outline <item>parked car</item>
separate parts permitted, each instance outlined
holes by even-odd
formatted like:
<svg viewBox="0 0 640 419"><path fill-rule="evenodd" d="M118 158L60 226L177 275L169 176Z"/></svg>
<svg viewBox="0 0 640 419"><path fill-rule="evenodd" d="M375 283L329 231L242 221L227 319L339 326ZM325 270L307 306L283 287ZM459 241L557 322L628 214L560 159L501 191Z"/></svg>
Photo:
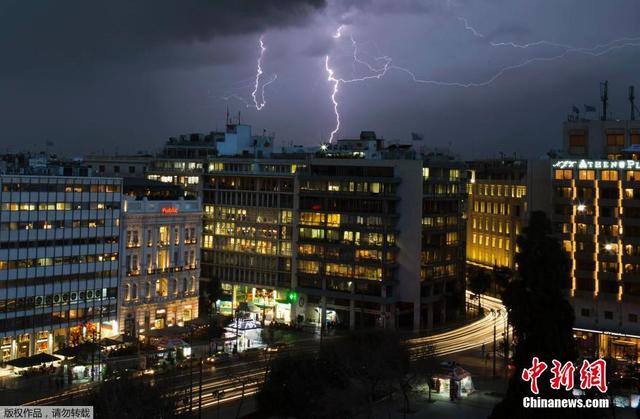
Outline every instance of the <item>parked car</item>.
<svg viewBox="0 0 640 419"><path fill-rule="evenodd" d="M189 358L180 362L177 366L178 368L185 369L194 368L198 368L201 360L198 358Z"/></svg>
<svg viewBox="0 0 640 419"><path fill-rule="evenodd" d="M290 346L289 344L282 342L277 342L270 345L266 348L266 351L272 353L277 352L281 352L288 349Z"/></svg>
<svg viewBox="0 0 640 419"><path fill-rule="evenodd" d="M225 352L219 352L213 355L212 355L207 358L207 362L216 365L220 365L224 364L229 363L232 361L230 354Z"/></svg>
<svg viewBox="0 0 640 419"><path fill-rule="evenodd" d="M261 354L265 353L263 348L259 348L253 347L255 348L250 348L245 350L245 351L239 353L239 357L242 359L253 359L258 358Z"/></svg>

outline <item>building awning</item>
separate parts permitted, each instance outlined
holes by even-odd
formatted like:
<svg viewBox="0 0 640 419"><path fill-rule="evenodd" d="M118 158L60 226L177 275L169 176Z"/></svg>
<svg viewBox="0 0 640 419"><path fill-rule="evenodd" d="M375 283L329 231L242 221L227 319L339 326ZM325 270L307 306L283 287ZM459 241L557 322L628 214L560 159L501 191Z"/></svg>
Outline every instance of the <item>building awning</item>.
<svg viewBox="0 0 640 419"><path fill-rule="evenodd" d="M99 352L101 348L99 344L91 342L86 342L76 346L64 347L54 353L66 357L88 356L92 353Z"/></svg>
<svg viewBox="0 0 640 419"><path fill-rule="evenodd" d="M26 368L36 366L45 363L55 362L61 360L58 357L44 353L39 353L28 357L22 357L12 360L6 362L6 364L19 368Z"/></svg>
<svg viewBox="0 0 640 419"><path fill-rule="evenodd" d="M185 335L191 331L188 328L179 326L172 326L160 329L154 329L139 333L145 337L152 338L168 337Z"/></svg>

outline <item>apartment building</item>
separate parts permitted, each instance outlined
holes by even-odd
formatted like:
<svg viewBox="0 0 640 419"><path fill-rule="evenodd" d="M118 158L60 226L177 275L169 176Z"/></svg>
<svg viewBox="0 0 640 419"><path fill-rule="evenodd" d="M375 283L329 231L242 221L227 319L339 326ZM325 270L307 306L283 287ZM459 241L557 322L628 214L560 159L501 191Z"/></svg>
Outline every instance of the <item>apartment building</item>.
<svg viewBox="0 0 640 419"><path fill-rule="evenodd" d="M200 270L200 245L202 230L202 214L200 201L196 199L156 199L152 196L143 196L127 195L123 202L121 230L121 277L119 295L119 317L120 332L130 336L143 335L151 330L174 326L181 326L185 323L198 317L198 301Z"/></svg>
<svg viewBox="0 0 640 419"><path fill-rule="evenodd" d="M0 180L0 352L2 361L44 353L51 353L65 347L118 333L117 300L119 250L119 223L121 207L121 179L88 177L34 176L2 175Z"/></svg>

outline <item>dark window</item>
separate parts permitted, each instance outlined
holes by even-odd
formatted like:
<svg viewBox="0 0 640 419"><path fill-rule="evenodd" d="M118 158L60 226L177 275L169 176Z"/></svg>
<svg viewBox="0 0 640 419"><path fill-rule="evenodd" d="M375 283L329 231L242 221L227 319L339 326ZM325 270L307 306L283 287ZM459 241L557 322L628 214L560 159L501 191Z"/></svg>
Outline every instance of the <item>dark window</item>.
<svg viewBox="0 0 640 419"><path fill-rule="evenodd" d="M99 165L99 167L98 172L103 173L105 172L105 166L103 165Z"/></svg>
<svg viewBox="0 0 640 419"><path fill-rule="evenodd" d="M590 315L590 310L585 308L581 309L581 316L585 317L589 317Z"/></svg>
<svg viewBox="0 0 640 419"><path fill-rule="evenodd" d="M120 166L116 165L114 165L113 168L114 173L119 173L120 171Z"/></svg>
<svg viewBox="0 0 640 419"><path fill-rule="evenodd" d="M604 314L604 318L608 320L612 320L613 318L613 312L611 311L605 311Z"/></svg>
<svg viewBox="0 0 640 419"><path fill-rule="evenodd" d="M129 173L133 173L132 174L136 172L136 170L135 166L129 166Z"/></svg>
<svg viewBox="0 0 640 419"><path fill-rule="evenodd" d="M636 314L629 314L628 317L629 322L636 323L638 322L638 315Z"/></svg>

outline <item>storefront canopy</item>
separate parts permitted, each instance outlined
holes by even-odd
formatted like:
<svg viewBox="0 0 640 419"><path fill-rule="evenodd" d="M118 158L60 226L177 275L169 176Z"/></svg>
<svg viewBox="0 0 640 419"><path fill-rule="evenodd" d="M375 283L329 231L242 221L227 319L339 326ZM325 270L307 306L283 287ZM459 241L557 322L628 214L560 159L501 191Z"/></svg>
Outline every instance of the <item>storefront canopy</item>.
<svg viewBox="0 0 640 419"><path fill-rule="evenodd" d="M23 357L8 361L7 364L18 368L26 368L40 365L44 363L48 363L57 361L61 360L58 357L44 353L40 353L29 357Z"/></svg>
<svg viewBox="0 0 640 419"><path fill-rule="evenodd" d="M172 337L185 335L191 331L188 328L179 326L173 326L160 329L154 329L140 333L145 337L153 338L168 337Z"/></svg>

